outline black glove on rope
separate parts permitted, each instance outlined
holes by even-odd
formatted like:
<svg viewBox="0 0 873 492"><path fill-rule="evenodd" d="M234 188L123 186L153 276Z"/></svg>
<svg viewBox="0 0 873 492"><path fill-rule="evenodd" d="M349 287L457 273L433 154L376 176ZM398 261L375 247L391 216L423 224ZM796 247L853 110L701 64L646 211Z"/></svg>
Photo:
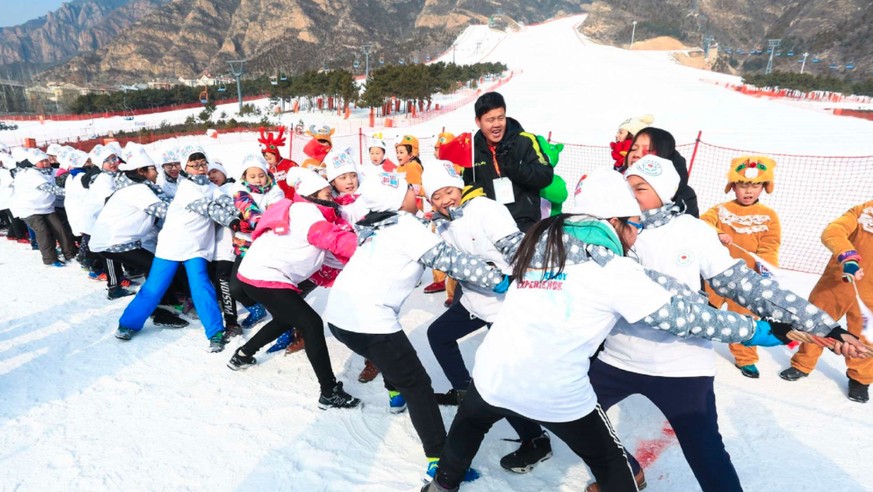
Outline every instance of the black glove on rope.
<svg viewBox="0 0 873 492"><path fill-rule="evenodd" d="M791 324L780 322L775 320L771 318L766 318L765 321L769 324L771 329L771 333L779 340L784 344L789 344L792 340L788 338L788 332L792 330L793 328Z"/></svg>

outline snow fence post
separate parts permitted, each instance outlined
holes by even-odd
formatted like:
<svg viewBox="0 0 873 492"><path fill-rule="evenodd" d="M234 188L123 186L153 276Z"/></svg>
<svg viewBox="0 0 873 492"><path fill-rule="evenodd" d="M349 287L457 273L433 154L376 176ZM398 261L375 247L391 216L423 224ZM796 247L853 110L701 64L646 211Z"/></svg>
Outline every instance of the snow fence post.
<svg viewBox="0 0 873 492"><path fill-rule="evenodd" d="M359 165L363 166L363 133L362 128L359 127Z"/></svg>
<svg viewBox="0 0 873 492"><path fill-rule="evenodd" d="M695 144L690 161L688 167L688 174L690 179L691 173L694 163L698 148L701 141L702 130L699 131L696 139Z"/></svg>

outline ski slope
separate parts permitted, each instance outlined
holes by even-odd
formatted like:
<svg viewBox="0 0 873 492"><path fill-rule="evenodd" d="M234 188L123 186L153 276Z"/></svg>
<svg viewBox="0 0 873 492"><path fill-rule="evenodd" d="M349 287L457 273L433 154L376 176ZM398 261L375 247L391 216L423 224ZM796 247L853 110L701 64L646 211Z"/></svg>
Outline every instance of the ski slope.
<svg viewBox="0 0 873 492"><path fill-rule="evenodd" d="M387 396L380 379L365 385L355 380L364 362L327 334L334 370L349 392L366 402L362 410L317 410L318 385L304 355L258 354L258 366L234 374L224 364L241 341L235 339L222 354L210 354L199 323L178 331L150 326L130 342L121 343L112 336L127 300L106 301L104 284L88 280L79 268L47 269L27 246L0 241L0 410L0 490L169 490L410 491L419 489L425 460L408 416L388 414ZM873 154L873 122L832 116L817 108L749 98L715 86L708 81L731 77L685 68L656 53L629 52L596 44L575 33L582 17L577 15L507 34L472 28L458 38L457 61L504 61L517 73L501 90L508 102L508 113L539 134L552 130L554 140L606 145L626 117L653 112L657 126L671 130L680 142L688 142L700 129L713 143L779 152L831 154ZM790 384L777 377L792 354L785 348L760 349L762 379L750 380L740 376L726 347L718 346L717 394L721 431L746 491L872 491L867 473L873 457L873 419L869 407L845 399L844 361L826 352L811 377ZM652 492L700 490L675 441L663 436L664 419L648 401L634 396L608 412L625 446L651 457L645 473ZM498 459L517 445L500 439L516 437L503 421L487 437L474 463L484 477L462 488L466 491L582 491L591 478L582 462L562 443L553 439L554 457L526 476L510 474L499 468ZM426 328L442 311L443 294L423 295L419 287L404 305L401 321L440 392L449 387L427 345ZM234 174L239 157L258 148L253 134L202 141ZM471 106L401 132L430 136L444 127L457 134L474 126ZM806 296L816 277L787 273L786 284ZM460 346L468 363L486 332L471 334ZM64 133L75 123L33 123L48 137ZM319 288L310 299L316 310L323 310L327 292ZM184 120L187 112L142 117ZM441 409L448 428L456 409ZM113 125L112 121L96 120L95 125Z"/></svg>

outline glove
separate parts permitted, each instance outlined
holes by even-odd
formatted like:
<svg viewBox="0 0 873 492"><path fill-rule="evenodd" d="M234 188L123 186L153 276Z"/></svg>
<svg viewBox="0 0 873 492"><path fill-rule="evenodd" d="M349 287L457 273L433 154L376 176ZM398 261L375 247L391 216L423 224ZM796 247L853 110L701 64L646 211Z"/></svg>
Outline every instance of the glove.
<svg viewBox="0 0 873 492"><path fill-rule="evenodd" d="M505 293L508 289L512 281L512 277L508 275L504 275L502 281L491 290L496 293L501 294Z"/></svg>
<svg viewBox="0 0 873 492"><path fill-rule="evenodd" d="M767 347L783 345L788 343L787 333L792 329L791 325L770 320L771 321L758 320L756 324L755 332L750 339L742 342L743 346L763 346Z"/></svg>
<svg viewBox="0 0 873 492"><path fill-rule="evenodd" d="M236 232L240 231L240 226L241 222L238 218L233 220L228 224L228 226L232 232Z"/></svg>
<svg viewBox="0 0 873 492"><path fill-rule="evenodd" d="M861 269L860 264L861 256L854 250L849 250L839 255L838 259L842 265L843 281L847 282L851 279L848 277L854 277L857 272Z"/></svg>
<svg viewBox="0 0 873 492"><path fill-rule="evenodd" d="M846 335L857 339L857 337L846 330L839 326L835 326L826 336L826 338L830 338L840 342L844 342L845 340L843 336Z"/></svg>

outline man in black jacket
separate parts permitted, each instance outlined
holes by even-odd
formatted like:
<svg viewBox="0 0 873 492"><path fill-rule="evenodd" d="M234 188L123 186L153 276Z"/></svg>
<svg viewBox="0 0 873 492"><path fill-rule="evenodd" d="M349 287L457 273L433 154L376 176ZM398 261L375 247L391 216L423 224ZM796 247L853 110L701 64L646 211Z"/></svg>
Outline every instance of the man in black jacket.
<svg viewBox="0 0 873 492"><path fill-rule="evenodd" d="M539 147L535 135L525 132L516 120L506 117L506 106L503 96L496 92L488 92L479 97L475 104L476 122L479 129L474 138L474 160L472 168L463 170L463 178L466 185L481 186L488 197L505 205L515 220L519 229L523 232L541 219L540 190L551 183L554 169L548 164L548 159Z"/></svg>

